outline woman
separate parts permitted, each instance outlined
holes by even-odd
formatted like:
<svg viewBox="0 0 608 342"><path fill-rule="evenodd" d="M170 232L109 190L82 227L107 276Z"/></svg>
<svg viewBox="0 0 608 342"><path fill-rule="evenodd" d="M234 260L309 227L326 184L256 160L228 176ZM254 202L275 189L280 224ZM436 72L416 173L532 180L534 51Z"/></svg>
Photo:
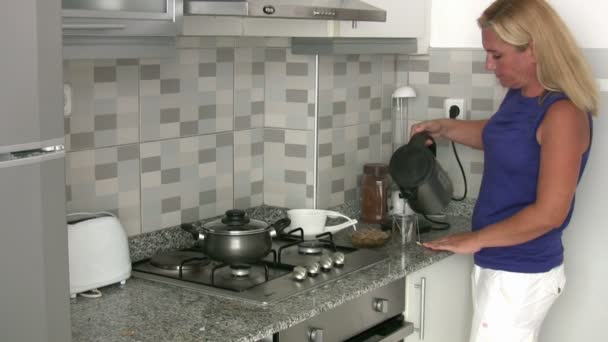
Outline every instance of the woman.
<svg viewBox="0 0 608 342"><path fill-rule="evenodd" d="M478 20L486 53L486 68L494 72L500 82L508 91L499 109L489 120L467 121L441 119L423 122L412 127L412 134L426 130L436 137L443 137L471 147L484 150L484 171L479 195L472 219L472 232L450 235L424 244L427 248L463 253L474 253L473 288L474 314L470 341L536 341L543 319L565 284L561 235L571 217L576 187L586 163L591 143L592 129L591 115L597 112L598 90L581 53L569 31L554 10L543 0L497 0L486 9Z"/></svg>

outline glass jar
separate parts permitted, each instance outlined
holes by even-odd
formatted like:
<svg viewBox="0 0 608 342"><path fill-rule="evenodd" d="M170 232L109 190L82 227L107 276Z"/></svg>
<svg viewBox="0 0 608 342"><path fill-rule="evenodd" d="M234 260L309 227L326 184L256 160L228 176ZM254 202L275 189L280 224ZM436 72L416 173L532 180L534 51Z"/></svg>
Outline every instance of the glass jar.
<svg viewBox="0 0 608 342"><path fill-rule="evenodd" d="M362 222L377 224L386 223L388 220L388 213L387 206L388 194L390 183L388 173L388 165L379 163L370 163L364 165L363 170L364 172L361 180L360 203L361 211L360 218Z"/></svg>

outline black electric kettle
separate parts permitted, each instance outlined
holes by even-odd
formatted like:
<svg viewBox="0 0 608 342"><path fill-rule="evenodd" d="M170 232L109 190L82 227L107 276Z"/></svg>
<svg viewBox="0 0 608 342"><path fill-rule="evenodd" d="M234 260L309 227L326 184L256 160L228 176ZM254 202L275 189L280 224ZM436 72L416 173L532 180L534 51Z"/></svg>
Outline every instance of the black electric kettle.
<svg viewBox="0 0 608 342"><path fill-rule="evenodd" d="M411 137L409 143L398 148L392 155L389 166L389 172L394 182L398 185L403 197L414 211L423 214L436 214L442 212L452 199L453 191L453 185L445 170L441 166L436 159L436 142L427 132L420 132ZM425 145L428 140L433 141L430 146Z"/></svg>

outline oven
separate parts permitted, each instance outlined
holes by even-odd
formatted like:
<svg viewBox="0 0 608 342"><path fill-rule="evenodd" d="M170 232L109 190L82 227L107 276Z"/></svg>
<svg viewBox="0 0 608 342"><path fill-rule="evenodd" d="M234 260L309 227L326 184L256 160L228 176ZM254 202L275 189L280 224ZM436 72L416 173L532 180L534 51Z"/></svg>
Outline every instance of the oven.
<svg viewBox="0 0 608 342"><path fill-rule="evenodd" d="M403 312L405 308L405 279L400 279L363 295L276 334L267 341L280 342L336 342L340 341L355 342L392 342L401 341L407 336L413 333L414 329L413 324L404 320Z"/></svg>

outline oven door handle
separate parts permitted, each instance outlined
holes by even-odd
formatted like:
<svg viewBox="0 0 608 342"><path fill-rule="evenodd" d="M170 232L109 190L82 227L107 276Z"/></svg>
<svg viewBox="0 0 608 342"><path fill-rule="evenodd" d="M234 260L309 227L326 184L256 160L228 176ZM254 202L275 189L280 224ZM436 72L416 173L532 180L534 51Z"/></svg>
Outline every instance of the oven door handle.
<svg viewBox="0 0 608 342"><path fill-rule="evenodd" d="M380 340L376 340L379 342L400 342L404 340L407 336L411 335L414 331L414 329L413 324L409 323L405 323L404 326L393 332L389 335L385 336Z"/></svg>

